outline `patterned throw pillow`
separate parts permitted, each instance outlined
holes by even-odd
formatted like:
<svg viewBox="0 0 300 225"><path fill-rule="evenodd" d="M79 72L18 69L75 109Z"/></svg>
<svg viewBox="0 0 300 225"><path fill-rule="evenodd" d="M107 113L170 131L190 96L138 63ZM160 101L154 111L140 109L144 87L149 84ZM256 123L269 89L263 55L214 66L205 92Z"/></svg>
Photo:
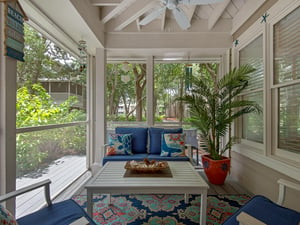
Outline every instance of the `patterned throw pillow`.
<svg viewBox="0 0 300 225"><path fill-rule="evenodd" d="M163 133L162 136L161 156L166 156L170 157L175 156L185 156L184 152L185 148L185 134L179 133Z"/></svg>
<svg viewBox="0 0 300 225"><path fill-rule="evenodd" d="M9 211L0 204L0 224L3 225L1 224L8 225L17 225L17 223L15 219Z"/></svg>
<svg viewBox="0 0 300 225"><path fill-rule="evenodd" d="M132 134L109 134L109 146L108 148L107 155L131 155L132 153Z"/></svg>

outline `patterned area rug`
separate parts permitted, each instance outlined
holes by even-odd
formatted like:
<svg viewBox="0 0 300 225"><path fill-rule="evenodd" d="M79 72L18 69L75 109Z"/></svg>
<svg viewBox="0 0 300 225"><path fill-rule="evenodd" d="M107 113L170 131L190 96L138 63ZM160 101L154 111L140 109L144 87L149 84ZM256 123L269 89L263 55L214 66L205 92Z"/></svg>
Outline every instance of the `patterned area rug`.
<svg viewBox="0 0 300 225"><path fill-rule="evenodd" d="M98 224L117 225L162 225L188 225L199 224L200 196L196 195L191 195L189 199L189 204L184 204L184 195L112 195L111 200L111 205L106 204L108 199L106 195L96 195L93 200L94 202L94 219ZM207 200L208 204L207 209L207 225L219 225L243 205L251 198L247 195L209 195ZM86 195L77 195L72 198L86 210Z"/></svg>

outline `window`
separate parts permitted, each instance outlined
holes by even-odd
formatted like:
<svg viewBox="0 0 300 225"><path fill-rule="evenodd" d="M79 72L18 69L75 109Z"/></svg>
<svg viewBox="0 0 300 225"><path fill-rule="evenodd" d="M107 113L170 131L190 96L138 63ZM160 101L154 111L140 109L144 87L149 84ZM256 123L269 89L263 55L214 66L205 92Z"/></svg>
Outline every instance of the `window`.
<svg viewBox="0 0 300 225"><path fill-rule="evenodd" d="M146 64L143 62L116 62L114 63L107 63L107 72L106 76L107 84L106 90L107 106L107 126L108 131L113 129L117 126L121 124L127 124L130 120L130 124L134 123L139 124L146 124L146 115L147 111L146 106Z"/></svg>
<svg viewBox="0 0 300 225"><path fill-rule="evenodd" d="M256 69L252 74L250 74L251 78L247 90L243 93L242 97L247 100L255 101L263 108L264 103L263 100L264 75L263 56L263 47L262 34L239 52L239 59L240 65L244 64L248 64L252 66ZM243 116L242 121L242 137L243 139L259 143L264 143L263 137L264 131L263 114L256 114L252 113Z"/></svg>
<svg viewBox="0 0 300 225"><path fill-rule="evenodd" d="M299 22L300 18L300 8L297 8L292 12L273 26L273 50L274 54L273 59L273 63L274 83L272 91L277 107L276 111L278 119L277 129L277 135L278 139L275 154L279 153L280 151L284 151L284 157L288 157L289 155L294 159L292 154L300 154L300 53L300 48L299 44L300 40L300 26Z"/></svg>
<svg viewBox="0 0 300 225"><path fill-rule="evenodd" d="M186 90L186 84L188 81L186 76L189 72L188 69L190 69L191 76L192 74L193 64L189 64L188 67L183 63L156 63L154 69L154 98L155 120L156 123L177 123L182 122L186 115L184 115L183 104L174 100L178 97L183 95Z"/></svg>
<svg viewBox="0 0 300 225"><path fill-rule="evenodd" d="M181 62L180 63L172 62L159 62L158 60L154 67L154 98L155 122L156 124L167 125L179 125L185 128L191 128L191 124L189 122L189 118L190 118L188 106L181 102L175 99L182 96L192 88L192 77L203 76L210 76L209 71L218 74L219 63L190 62L185 63Z"/></svg>
<svg viewBox="0 0 300 225"><path fill-rule="evenodd" d="M16 109L17 109L16 122L17 131L16 142L16 154L17 166L16 183L17 189L39 181L48 178L53 181L52 189L51 193L52 197L58 194L82 174L86 171L86 143L87 139L86 110L86 97L85 90L86 72L79 70L80 64L75 58L60 48L55 44L27 25L25 25L25 45L24 54L25 62L18 62L17 67L17 78L18 83ZM18 197L16 203L16 216L19 217L29 213L41 206L44 202L43 192L31 192L22 197ZM26 204L27 198L31 198L36 203L30 205Z"/></svg>

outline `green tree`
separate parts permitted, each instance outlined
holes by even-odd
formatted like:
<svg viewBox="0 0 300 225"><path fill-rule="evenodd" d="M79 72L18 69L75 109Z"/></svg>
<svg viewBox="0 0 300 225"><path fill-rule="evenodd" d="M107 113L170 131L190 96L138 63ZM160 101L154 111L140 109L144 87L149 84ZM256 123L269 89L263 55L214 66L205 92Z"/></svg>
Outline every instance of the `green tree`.
<svg viewBox="0 0 300 225"><path fill-rule="evenodd" d="M163 114L167 117L175 117L181 120L183 115L182 116L183 108L180 102L176 103L175 99L183 94L184 83L185 75L185 63L160 63L155 65L154 69L155 79L155 85L154 104L156 113L161 112L161 106L163 106Z"/></svg>
<svg viewBox="0 0 300 225"><path fill-rule="evenodd" d="M25 40L24 57L25 62L18 62L17 66L17 70L18 86L21 87L25 85L29 87L33 84L38 83L41 79L46 78L60 79L62 80L75 78L73 80L81 83L85 83L86 76L85 75L85 71L81 72L79 70L80 65L78 61L72 56L66 52L49 40L43 36L31 27L25 24L24 27L24 38Z"/></svg>
<svg viewBox="0 0 300 225"><path fill-rule="evenodd" d="M142 118L144 107L145 97L146 75L146 64L129 64L129 71L123 71L122 64L112 63L107 65L107 72L106 76L107 84L107 88L106 90L108 102L108 117L113 120L118 120L123 118L118 115L118 110L121 104L124 108L125 120L129 121L132 117L133 113L136 112L136 121L142 121L143 117Z"/></svg>
<svg viewBox="0 0 300 225"><path fill-rule="evenodd" d="M61 156L62 153L70 154L75 152L81 154L85 152L85 132L83 128L75 126L64 128L65 135L60 135L60 132L54 132L51 130L45 130L41 132L32 132L19 134L17 137L17 155L18 175L21 175L25 173L36 169L47 160L54 160ZM25 86L18 89L17 94L17 118L16 123L17 127L39 126L57 123L66 123L81 120L85 117L85 113L77 109L72 109L72 107L77 101L76 97L71 97L66 101L59 105L55 104L54 103L50 96L42 86L38 84L34 84L30 87Z"/></svg>

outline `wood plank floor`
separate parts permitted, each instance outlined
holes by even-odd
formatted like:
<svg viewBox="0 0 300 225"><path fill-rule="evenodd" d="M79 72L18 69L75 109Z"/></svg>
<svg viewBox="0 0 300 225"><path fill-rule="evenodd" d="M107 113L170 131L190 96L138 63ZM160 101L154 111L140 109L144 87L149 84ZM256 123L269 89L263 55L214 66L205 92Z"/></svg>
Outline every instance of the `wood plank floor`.
<svg viewBox="0 0 300 225"><path fill-rule="evenodd" d="M215 185L210 183L207 178L204 172L205 171L199 171L200 175L206 180L207 184L209 184L208 194L210 195L233 194L231 195L238 194L246 194L250 196L252 196L254 195L243 188L235 181L234 181L228 177L223 185Z"/></svg>
<svg viewBox="0 0 300 225"><path fill-rule="evenodd" d="M51 196L56 196L71 183L81 175L86 169L86 156L66 156L54 161L54 162L47 168L36 177L29 176L25 176L16 180L17 189L33 184L46 179L50 179L52 183L51 182L50 190ZM44 189L40 188L24 194L16 198L16 216L17 218L21 217L42 207L45 204Z"/></svg>

